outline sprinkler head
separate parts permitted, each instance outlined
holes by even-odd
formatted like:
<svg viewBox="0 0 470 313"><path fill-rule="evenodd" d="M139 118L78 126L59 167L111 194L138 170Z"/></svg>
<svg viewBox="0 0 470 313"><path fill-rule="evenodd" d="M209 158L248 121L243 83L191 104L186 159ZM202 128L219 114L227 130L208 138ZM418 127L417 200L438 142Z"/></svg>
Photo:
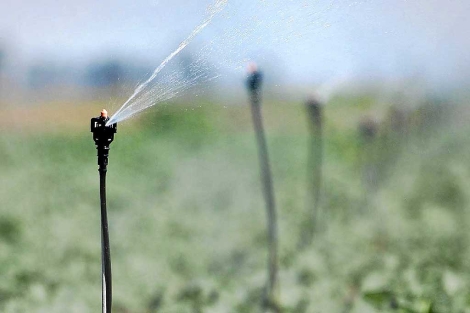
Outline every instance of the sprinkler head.
<svg viewBox="0 0 470 313"><path fill-rule="evenodd" d="M375 138L377 134L379 129L377 121L372 117L371 116L367 116L361 119L359 126L359 130L362 136L366 141L370 141L374 139Z"/></svg>
<svg viewBox="0 0 470 313"><path fill-rule="evenodd" d="M317 96L313 95L307 99L306 104L307 110L311 118L315 125L321 125L322 119L322 108L323 104L322 103L318 98Z"/></svg>
<svg viewBox="0 0 470 313"><path fill-rule="evenodd" d="M106 169L107 163L108 165L109 146L114 139L114 135L117 131L117 123L112 125L106 126L106 124L109 120L107 111L103 109L101 112L99 117L93 118L91 120L91 131L93 134L93 139L95 143L96 147L98 151L98 164L100 165L100 169Z"/></svg>
<svg viewBox="0 0 470 313"><path fill-rule="evenodd" d="M318 110L320 110L323 105L323 104L319 96L315 94L311 94L307 99L306 101L306 105L310 107L314 107Z"/></svg>
<svg viewBox="0 0 470 313"><path fill-rule="evenodd" d="M254 92L259 90L261 86L262 82L262 75L259 71L257 66L256 63L252 62L248 64L248 71L247 86L249 90L249 91Z"/></svg>

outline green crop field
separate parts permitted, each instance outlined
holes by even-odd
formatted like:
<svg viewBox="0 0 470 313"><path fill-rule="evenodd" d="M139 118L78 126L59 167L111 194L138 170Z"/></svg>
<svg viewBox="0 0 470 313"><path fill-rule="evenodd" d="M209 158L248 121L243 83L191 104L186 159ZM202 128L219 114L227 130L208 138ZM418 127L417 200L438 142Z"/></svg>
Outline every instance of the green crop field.
<svg viewBox="0 0 470 313"><path fill-rule="evenodd" d="M431 102L407 110L403 131L393 131L390 105L369 96L342 97L337 96L325 108L323 188L318 229L311 245L299 250L301 230L309 215L307 162L309 135L306 115L302 104L267 100L263 107L279 217L280 277L279 300L284 312L301 313L435 312L450 313L470 312L470 166L470 127L463 122L467 110L462 106ZM267 273L266 218L260 183L257 153L248 106L225 106L202 102L194 105L175 104L151 109L139 117L120 124L111 150L108 171L108 203L113 274L114 313L259 312ZM66 106L67 118L52 114L43 117L42 123L17 124L2 128L0 142L0 312L23 312L72 313L101 311L101 289L99 185L95 148L89 130L89 119L101 110L100 103L82 107ZM358 132L359 122L368 114L380 120L377 138L371 143L364 143ZM372 187L363 181L366 168L372 168L376 179Z"/></svg>

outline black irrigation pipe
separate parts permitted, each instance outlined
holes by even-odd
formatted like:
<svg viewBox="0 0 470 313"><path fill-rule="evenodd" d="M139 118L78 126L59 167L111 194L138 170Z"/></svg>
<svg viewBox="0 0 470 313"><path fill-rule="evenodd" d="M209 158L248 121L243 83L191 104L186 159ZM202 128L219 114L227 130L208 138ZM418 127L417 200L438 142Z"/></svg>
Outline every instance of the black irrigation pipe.
<svg viewBox="0 0 470 313"><path fill-rule="evenodd" d="M378 139L379 124L371 117L366 115L360 122L359 127L359 131L361 147L360 146L361 155L362 177L364 193L364 206L363 211L366 212L371 200L376 192L379 184L378 177L378 160L379 152Z"/></svg>
<svg viewBox="0 0 470 313"><path fill-rule="evenodd" d="M312 97L305 102L310 132L310 143L307 169L308 177L307 207L308 217L302 231L300 247L303 248L310 244L313 238L314 233L318 231L321 226L320 219L320 208L322 187L323 154L323 106L319 99Z"/></svg>
<svg viewBox="0 0 470 313"><path fill-rule="evenodd" d="M278 231L273 184L270 166L266 139L264 132L261 109L261 94L262 74L257 70L256 65L251 64L247 82L247 86L250 97L251 111L258 148L262 182L263 186L263 193L266 204L267 219L268 225L268 245L269 249L268 268L268 278L265 293L265 304L270 310L279 311L276 295L278 280Z"/></svg>
<svg viewBox="0 0 470 313"><path fill-rule="evenodd" d="M107 214L106 191L106 177L109 152L109 146L113 140L117 129L117 124L106 126L106 124L109 119L106 110L103 110L100 116L91 119L91 130L97 151L100 179L100 192L101 214L101 231L102 253L102 313L111 313L112 307L112 284L111 261Z"/></svg>

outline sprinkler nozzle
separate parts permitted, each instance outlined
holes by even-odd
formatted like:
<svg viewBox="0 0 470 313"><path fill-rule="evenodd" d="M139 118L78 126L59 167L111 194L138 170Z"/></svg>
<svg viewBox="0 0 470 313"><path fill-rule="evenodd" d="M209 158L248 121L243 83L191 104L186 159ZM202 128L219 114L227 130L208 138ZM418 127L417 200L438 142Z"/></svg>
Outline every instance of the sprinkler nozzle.
<svg viewBox="0 0 470 313"><path fill-rule="evenodd" d="M107 126L105 125L109 120L107 111L104 108L101 112L99 117L93 118L91 120L91 131L93 134L93 139L95 143L97 151L98 159L98 164L101 170L105 171L108 164L109 148L110 145L114 139L114 135L117 131L117 123Z"/></svg>

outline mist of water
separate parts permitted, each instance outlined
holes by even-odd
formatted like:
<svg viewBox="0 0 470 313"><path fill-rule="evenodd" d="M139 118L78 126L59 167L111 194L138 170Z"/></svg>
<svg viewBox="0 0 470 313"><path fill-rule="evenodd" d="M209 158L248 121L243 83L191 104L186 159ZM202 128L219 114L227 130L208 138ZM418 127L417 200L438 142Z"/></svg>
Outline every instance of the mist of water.
<svg viewBox="0 0 470 313"><path fill-rule="evenodd" d="M224 0L218 0L208 10L207 16L177 48L159 65L148 79L137 87L131 96L111 118L108 125L125 120L146 109L188 91L192 87L197 86L197 94L202 93L209 84L205 84L222 76L237 77L249 60L255 60L266 66L282 72L283 64L278 64L275 55L296 58L297 53L319 44L328 33L333 16L338 19L347 14L352 5L344 0L275 0L268 1L260 0L246 3ZM223 20L223 28L208 27L216 17ZM276 51L271 54L265 48L276 46ZM191 44L190 53L182 52ZM196 37L202 40L195 41ZM189 54L190 58L185 60Z"/></svg>
<svg viewBox="0 0 470 313"><path fill-rule="evenodd" d="M202 72L196 73L188 80L171 79L172 84L170 88L164 87L158 85L146 90L147 87L156 79L158 75L172 59L188 46L190 42L210 24L216 15L224 9L229 0L217 0L213 5L209 7L208 15L204 21L194 29L190 35L159 65L148 79L137 87L134 92L116 113L112 116L107 124L110 125L126 119L159 102L167 100L171 98L183 90L192 87L199 79L212 80L218 76L210 77L204 77Z"/></svg>

